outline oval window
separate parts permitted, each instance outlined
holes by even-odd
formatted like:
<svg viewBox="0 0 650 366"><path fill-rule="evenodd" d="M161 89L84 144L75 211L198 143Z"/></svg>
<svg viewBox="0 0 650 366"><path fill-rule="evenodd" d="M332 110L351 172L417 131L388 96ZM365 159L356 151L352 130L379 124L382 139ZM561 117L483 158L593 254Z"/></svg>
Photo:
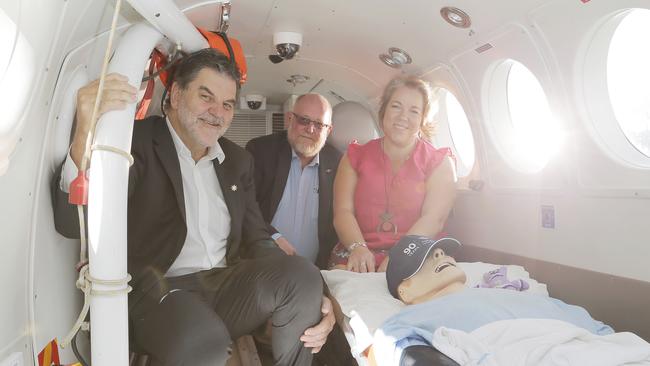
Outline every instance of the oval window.
<svg viewBox="0 0 650 366"><path fill-rule="evenodd" d="M496 66L488 93L490 117L489 129L492 133L493 139L504 159L515 169L523 172L534 173L543 169L562 143L562 136L561 129L550 108L546 94L541 84L535 75L525 65L513 60L507 60Z"/></svg>
<svg viewBox="0 0 650 366"><path fill-rule="evenodd" d="M464 177L470 174L473 168L475 161L475 146L471 127L464 109L460 102L453 93L444 88L437 88L435 92L436 96L436 102L433 107L436 114L434 119L438 122L438 130L435 139L435 143L436 147L450 147L453 151L456 157L457 167L457 173L459 177Z"/></svg>
<svg viewBox="0 0 650 366"><path fill-rule="evenodd" d="M650 157L650 45L648 41L650 33L650 10L642 10L638 9L629 12L621 21L614 33L611 40L607 57L607 84L610 100L616 120L629 143L638 151L646 157Z"/></svg>
<svg viewBox="0 0 650 366"><path fill-rule="evenodd" d="M591 38L585 39L589 46L586 50L582 73L583 84L579 90L583 92L586 107L588 114L587 127L592 136L604 152L621 163L634 168L650 169L650 87L650 46L647 39L650 32L650 9L627 9L611 15L603 22Z"/></svg>

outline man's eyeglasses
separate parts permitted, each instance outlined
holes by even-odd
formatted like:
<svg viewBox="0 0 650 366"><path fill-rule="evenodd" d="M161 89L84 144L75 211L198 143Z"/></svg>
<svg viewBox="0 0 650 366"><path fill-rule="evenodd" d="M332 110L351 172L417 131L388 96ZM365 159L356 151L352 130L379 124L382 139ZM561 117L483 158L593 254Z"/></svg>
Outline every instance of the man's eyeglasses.
<svg viewBox="0 0 650 366"><path fill-rule="evenodd" d="M309 125L313 125L315 130L319 132L331 128L331 125L325 124L321 122L315 120L311 120L310 118L299 115L293 112L291 112L295 119L300 125L304 127L308 127Z"/></svg>

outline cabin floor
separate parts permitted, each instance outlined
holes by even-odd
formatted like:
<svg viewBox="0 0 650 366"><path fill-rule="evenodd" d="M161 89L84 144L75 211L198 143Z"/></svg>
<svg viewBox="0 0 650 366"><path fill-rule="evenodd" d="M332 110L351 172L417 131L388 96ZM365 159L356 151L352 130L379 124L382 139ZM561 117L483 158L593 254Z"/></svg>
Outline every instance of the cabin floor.
<svg viewBox="0 0 650 366"><path fill-rule="evenodd" d="M254 340L252 336L244 336L237 339L232 350L232 356L226 364L226 366L262 366L262 361L258 355Z"/></svg>
<svg viewBox="0 0 650 366"><path fill-rule="evenodd" d="M262 361L258 355L254 340L252 336L249 335L243 336L236 340L231 351L232 351L230 359L227 361L225 366L261 366L263 365ZM150 364L149 356L145 354L138 354L132 353L129 365L132 366L149 366ZM265 360L264 364L273 364L272 360Z"/></svg>

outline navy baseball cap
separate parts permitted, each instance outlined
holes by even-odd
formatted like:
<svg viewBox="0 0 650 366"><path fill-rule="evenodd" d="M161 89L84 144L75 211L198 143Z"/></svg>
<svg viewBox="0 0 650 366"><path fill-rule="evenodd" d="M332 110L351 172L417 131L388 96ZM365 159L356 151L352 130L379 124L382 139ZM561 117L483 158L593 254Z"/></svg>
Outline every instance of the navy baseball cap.
<svg viewBox="0 0 650 366"><path fill-rule="evenodd" d="M430 252L435 248L441 248L448 254L453 252L462 245L455 238L445 237L435 240L428 237L415 235L405 235L389 250L389 260L386 272L386 277L389 291L395 298L399 298L397 290L400 283L416 274L421 268Z"/></svg>

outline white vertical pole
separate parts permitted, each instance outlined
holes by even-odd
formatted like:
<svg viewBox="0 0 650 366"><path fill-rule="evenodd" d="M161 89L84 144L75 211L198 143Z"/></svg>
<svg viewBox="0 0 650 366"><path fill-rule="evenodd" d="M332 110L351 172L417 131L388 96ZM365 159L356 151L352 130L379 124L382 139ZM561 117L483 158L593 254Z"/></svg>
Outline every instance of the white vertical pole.
<svg viewBox="0 0 650 366"><path fill-rule="evenodd" d="M125 279L127 275L127 198L129 163L126 158L112 152L97 150L92 155L89 174L90 178L88 213L88 226L90 273L92 277L101 280L115 281ZM128 343L128 307L126 291L117 295L102 295L101 291L117 291L126 289L126 284L118 285L109 285L94 283L93 290L101 293L91 297L90 303L91 323L91 361L93 366L103 366L128 365L129 360ZM116 72L128 76L130 84L139 88L143 72L150 53L162 36L159 32L149 25L143 23L134 25L125 32L117 46L108 72ZM135 103L124 110L106 113L99 121L96 129L95 144L112 146L125 151L130 152Z"/></svg>

